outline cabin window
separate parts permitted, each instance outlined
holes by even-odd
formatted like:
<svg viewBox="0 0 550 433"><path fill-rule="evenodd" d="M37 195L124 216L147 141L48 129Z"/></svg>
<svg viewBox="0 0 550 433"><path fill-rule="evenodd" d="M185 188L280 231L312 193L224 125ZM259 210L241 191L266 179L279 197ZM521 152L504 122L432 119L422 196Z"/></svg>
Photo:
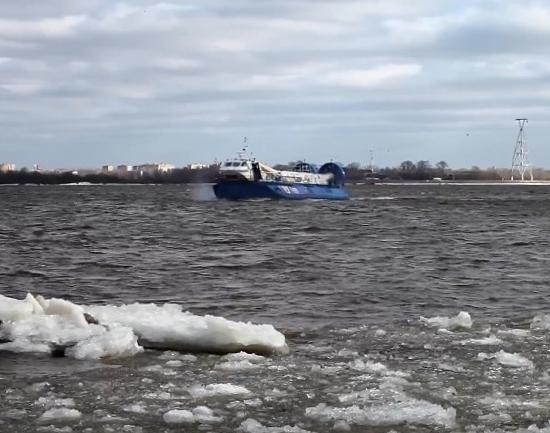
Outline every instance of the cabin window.
<svg viewBox="0 0 550 433"><path fill-rule="evenodd" d="M231 166L231 162L227 162L223 165L226 167L230 167Z"/></svg>
<svg viewBox="0 0 550 433"><path fill-rule="evenodd" d="M246 166L247 165L246 161L244 162L243 163L242 161L241 166Z"/></svg>
<svg viewBox="0 0 550 433"><path fill-rule="evenodd" d="M233 167L237 167L241 164L239 162L233 162Z"/></svg>

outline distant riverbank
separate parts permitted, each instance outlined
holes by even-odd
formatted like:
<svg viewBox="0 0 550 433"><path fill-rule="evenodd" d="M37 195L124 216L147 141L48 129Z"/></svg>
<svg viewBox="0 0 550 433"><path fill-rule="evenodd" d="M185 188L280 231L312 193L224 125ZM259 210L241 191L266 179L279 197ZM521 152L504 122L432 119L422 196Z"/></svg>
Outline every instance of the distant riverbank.
<svg viewBox="0 0 550 433"><path fill-rule="evenodd" d="M23 170L0 173L0 184L14 184L19 185L26 184L45 185L68 184L177 184L216 183L219 173L218 166L213 165L208 167L196 169L184 168L171 170L164 173L131 173L123 175L112 173L90 173L84 174L76 172L48 172ZM407 164L403 163L398 167L375 170L361 168L354 164L350 164L345 167L347 183L387 183L395 184L432 183L451 184L456 183L468 183L472 184L478 182L484 185L492 183L500 185L507 183L517 184L510 181L510 170L493 168L481 169L474 167L470 169L451 169L444 167L442 161L437 168L419 163L411 167ZM535 169L533 172L536 184L550 182L550 172L543 169ZM281 170L290 170L293 166L287 165L277 165L273 168Z"/></svg>
<svg viewBox="0 0 550 433"><path fill-rule="evenodd" d="M217 170L207 168L194 170L184 169L176 169L166 173L146 174L138 176L119 176L111 174L105 174L101 173L81 175L70 172L56 173L50 173L23 171L16 171L5 173L0 173L0 184L14 184L18 185L25 184L55 185L62 184L177 184L200 183L212 183L216 181L218 174Z"/></svg>

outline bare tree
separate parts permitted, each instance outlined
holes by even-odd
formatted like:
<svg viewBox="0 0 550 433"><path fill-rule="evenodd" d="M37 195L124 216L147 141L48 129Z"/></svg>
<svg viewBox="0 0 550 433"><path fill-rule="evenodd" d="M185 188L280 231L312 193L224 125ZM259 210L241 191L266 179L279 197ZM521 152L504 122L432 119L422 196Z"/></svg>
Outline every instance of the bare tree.
<svg viewBox="0 0 550 433"><path fill-rule="evenodd" d="M417 162L416 166L418 171L423 172L428 171L431 167L431 165L429 161L425 160L421 160Z"/></svg>
<svg viewBox="0 0 550 433"><path fill-rule="evenodd" d="M441 160L443 161L439 161L436 165L436 168L443 172L449 167L446 161Z"/></svg>
<svg viewBox="0 0 550 433"><path fill-rule="evenodd" d="M400 165L400 170L403 171L412 171L416 169L416 167L414 163L412 161L408 160L407 161L403 161Z"/></svg>

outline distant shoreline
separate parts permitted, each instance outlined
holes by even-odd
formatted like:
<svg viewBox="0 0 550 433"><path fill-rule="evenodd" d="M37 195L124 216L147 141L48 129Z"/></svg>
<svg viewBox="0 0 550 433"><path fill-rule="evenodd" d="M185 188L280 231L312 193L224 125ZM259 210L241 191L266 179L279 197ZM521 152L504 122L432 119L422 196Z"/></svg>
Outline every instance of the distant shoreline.
<svg viewBox="0 0 550 433"><path fill-rule="evenodd" d="M473 181L398 181L391 181L367 182L348 182L347 185L357 187L396 186L471 186L550 186L550 181L540 180L526 181ZM113 186L125 186L129 187L148 186L181 185L213 185L215 182L138 182L81 182L59 183L0 183L0 187L32 187L55 186L71 187L72 186L84 187L89 186L99 187L104 186L108 187Z"/></svg>
<svg viewBox="0 0 550 433"><path fill-rule="evenodd" d="M409 181L391 180L385 180L383 181L376 182L371 185L385 185L408 186L421 186L442 185L447 186L452 185L465 186L463 185L478 186L545 186L550 185L550 180L516 181L506 180L502 181L486 180L454 180L434 181L430 180L426 181L417 181L413 180ZM359 185L363 182L356 182L355 185Z"/></svg>

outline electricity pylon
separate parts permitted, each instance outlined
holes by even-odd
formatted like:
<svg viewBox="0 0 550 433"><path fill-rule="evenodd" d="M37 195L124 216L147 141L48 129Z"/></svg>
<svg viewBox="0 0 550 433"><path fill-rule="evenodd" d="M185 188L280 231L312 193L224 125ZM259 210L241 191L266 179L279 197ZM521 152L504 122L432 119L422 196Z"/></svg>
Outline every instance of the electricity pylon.
<svg viewBox="0 0 550 433"><path fill-rule="evenodd" d="M514 172L517 172L522 181L524 181L526 173L528 172L530 176L530 180L533 181L533 177L532 168L528 161L527 142L526 144L524 129L526 123L528 123L528 118L519 118L515 121L518 121L519 130L516 142L512 161L511 180L514 181Z"/></svg>

